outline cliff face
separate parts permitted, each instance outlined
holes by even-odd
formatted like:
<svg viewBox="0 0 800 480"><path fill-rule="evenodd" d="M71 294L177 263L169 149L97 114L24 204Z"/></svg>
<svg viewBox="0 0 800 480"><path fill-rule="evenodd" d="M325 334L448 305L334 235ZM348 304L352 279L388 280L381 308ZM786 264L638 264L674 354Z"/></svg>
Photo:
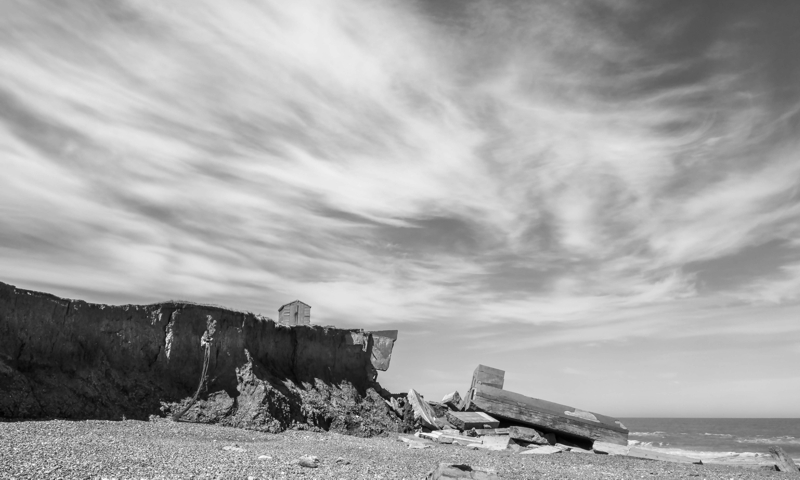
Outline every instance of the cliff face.
<svg viewBox="0 0 800 480"><path fill-rule="evenodd" d="M389 334L315 326L281 326L265 317L215 307L174 302L142 306L108 306L63 299L48 294L23 290L0 282L0 418L94 418L98 419L145 418L152 414L172 413L188 403L201 378L205 353L200 338L210 338L207 380L197 403L186 414L183 419L274 431L290 428L322 428L354 434L369 435L396 429L396 421L379 394L381 388L375 381L377 369L386 370L394 338Z"/></svg>

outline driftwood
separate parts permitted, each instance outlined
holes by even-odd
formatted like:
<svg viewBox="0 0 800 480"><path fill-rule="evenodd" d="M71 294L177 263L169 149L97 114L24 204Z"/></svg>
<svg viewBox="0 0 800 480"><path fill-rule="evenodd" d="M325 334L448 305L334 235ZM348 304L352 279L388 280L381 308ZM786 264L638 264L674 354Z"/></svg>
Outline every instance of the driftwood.
<svg viewBox="0 0 800 480"><path fill-rule="evenodd" d="M800 476L800 472L797 467L792 458L788 456L782 448L777 446L770 446L769 450L776 462L776 465L779 471L793 473L797 476Z"/></svg>

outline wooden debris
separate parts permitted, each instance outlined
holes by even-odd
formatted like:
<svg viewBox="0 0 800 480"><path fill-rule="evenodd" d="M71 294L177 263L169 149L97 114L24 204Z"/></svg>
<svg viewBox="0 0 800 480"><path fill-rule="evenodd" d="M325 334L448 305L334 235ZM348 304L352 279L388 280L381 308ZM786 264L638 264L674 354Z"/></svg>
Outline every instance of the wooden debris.
<svg viewBox="0 0 800 480"><path fill-rule="evenodd" d="M489 385L477 383L474 388L474 393L471 399L469 409L487 412L493 416L533 427L539 427L550 431L561 432L589 440L602 441L627 446L628 430L621 427L615 419L598 414L576 410L575 408L525 396L517 393L505 391Z"/></svg>
<svg viewBox="0 0 800 480"><path fill-rule="evenodd" d="M419 419L422 424L427 427L433 429L440 429L436 424L436 417L430 406L424 400L414 389L410 389L407 398L413 409L415 419Z"/></svg>
<svg viewBox="0 0 800 480"><path fill-rule="evenodd" d="M679 455L665 453L634 447L630 447L627 456L631 457L647 459L664 461L676 463L685 463L702 465L703 463L701 460Z"/></svg>
<svg viewBox="0 0 800 480"><path fill-rule="evenodd" d="M499 421L484 412L447 412L446 416L447 420L461 430L468 430L474 428L497 428L499 425Z"/></svg>
<svg viewBox="0 0 800 480"><path fill-rule="evenodd" d="M462 399L458 391L454 391L444 396L441 403L445 404L448 407L453 410L459 410L459 406L462 402Z"/></svg>
<svg viewBox="0 0 800 480"><path fill-rule="evenodd" d="M465 480L469 479L474 480L501 480L494 470L477 467L471 467L467 465L454 465L441 463L437 468L429 473L426 478L429 480Z"/></svg>
<svg viewBox="0 0 800 480"><path fill-rule="evenodd" d="M773 457L776 463L776 465L779 471L793 473L798 476L799 471L797 466L794 462L792 458L788 456L782 448L778 446L770 446L769 451Z"/></svg>
<svg viewBox="0 0 800 480"><path fill-rule="evenodd" d="M559 447L547 445L549 446L540 446L535 448L531 448L519 453L522 454L548 454L559 453L563 451Z"/></svg>
<svg viewBox="0 0 800 480"><path fill-rule="evenodd" d="M548 440L535 430L531 428L518 426L513 426L506 429L509 435L512 439L534 444L543 445L549 444Z"/></svg>

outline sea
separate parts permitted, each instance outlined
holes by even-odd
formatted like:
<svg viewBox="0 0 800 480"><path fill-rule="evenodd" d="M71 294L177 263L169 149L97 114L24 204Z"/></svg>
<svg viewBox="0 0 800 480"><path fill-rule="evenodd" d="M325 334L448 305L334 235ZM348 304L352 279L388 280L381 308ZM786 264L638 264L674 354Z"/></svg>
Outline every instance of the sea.
<svg viewBox="0 0 800 480"><path fill-rule="evenodd" d="M620 421L629 429L629 444L651 449L701 458L734 453L752 453L769 455L768 447L772 445L779 446L796 461L800 460L800 419L796 418L624 418Z"/></svg>

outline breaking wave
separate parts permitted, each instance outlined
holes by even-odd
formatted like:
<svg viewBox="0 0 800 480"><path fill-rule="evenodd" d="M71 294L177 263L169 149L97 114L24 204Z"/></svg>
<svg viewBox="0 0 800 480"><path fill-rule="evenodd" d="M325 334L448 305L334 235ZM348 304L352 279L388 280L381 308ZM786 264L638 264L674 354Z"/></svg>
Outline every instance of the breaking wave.
<svg viewBox="0 0 800 480"><path fill-rule="evenodd" d="M630 431L629 436L649 436L662 437L666 435L668 435L664 432L660 431L656 431L654 432L631 432Z"/></svg>
<svg viewBox="0 0 800 480"><path fill-rule="evenodd" d="M772 444L779 444L800 445L800 438L795 437L786 435L787 436L769 437L753 437L737 438L735 441L739 443Z"/></svg>

